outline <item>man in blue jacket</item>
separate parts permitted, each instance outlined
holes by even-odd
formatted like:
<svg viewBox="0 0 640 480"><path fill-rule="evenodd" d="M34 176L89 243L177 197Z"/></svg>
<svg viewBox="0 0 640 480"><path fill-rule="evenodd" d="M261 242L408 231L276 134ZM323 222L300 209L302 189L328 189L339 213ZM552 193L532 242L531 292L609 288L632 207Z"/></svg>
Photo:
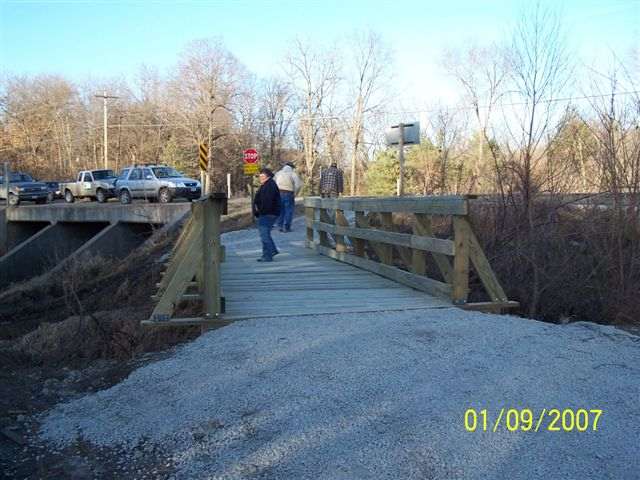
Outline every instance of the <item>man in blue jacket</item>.
<svg viewBox="0 0 640 480"><path fill-rule="evenodd" d="M271 230L280 213L280 206L281 202L280 193L277 185L273 179L273 172L266 168L260 170L259 178L261 185L255 196L253 204L253 214L258 220L258 227L262 244L262 257L257 260L260 262L271 262L274 256L279 253L271 236Z"/></svg>

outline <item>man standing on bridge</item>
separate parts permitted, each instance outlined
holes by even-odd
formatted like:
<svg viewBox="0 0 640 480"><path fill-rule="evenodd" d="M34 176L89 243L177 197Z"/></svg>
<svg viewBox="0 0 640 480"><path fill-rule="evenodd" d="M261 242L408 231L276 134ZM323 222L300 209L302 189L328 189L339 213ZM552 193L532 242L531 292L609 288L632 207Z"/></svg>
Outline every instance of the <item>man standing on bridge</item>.
<svg viewBox="0 0 640 480"><path fill-rule="evenodd" d="M333 162L328 169L322 171L320 182L320 191L323 198L327 197L332 198L338 197L343 191L343 174L341 170L337 168L337 163Z"/></svg>
<svg viewBox="0 0 640 480"><path fill-rule="evenodd" d="M288 162L275 175L275 181L278 186L281 198L281 210L277 222L280 232L290 232L295 208L295 197L302 188L302 181L294 170L294 163Z"/></svg>
<svg viewBox="0 0 640 480"><path fill-rule="evenodd" d="M261 185L256 194L254 200L252 207L254 216L258 218L258 227L262 244L262 257L256 260L260 262L271 262L274 256L279 253L271 236L271 230L280 213L280 206L281 202L279 189L276 183L273 179L273 172L266 168L260 169L259 180Z"/></svg>

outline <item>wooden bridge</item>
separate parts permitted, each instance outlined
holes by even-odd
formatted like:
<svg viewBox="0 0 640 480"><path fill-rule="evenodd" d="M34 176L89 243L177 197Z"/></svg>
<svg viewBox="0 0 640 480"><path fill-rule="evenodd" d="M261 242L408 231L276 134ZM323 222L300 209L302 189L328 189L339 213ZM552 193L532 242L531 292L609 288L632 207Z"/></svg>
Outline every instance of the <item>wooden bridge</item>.
<svg viewBox="0 0 640 480"><path fill-rule="evenodd" d="M224 324L233 321L252 318L439 308L459 307L498 312L518 305L508 300L475 235L469 219L469 199L461 196L420 197L348 197L336 199L305 198L306 238L292 241L270 264L255 262L260 253L259 237L228 249L221 244L220 217L226 213L226 201L223 194L214 194L192 205L192 215L175 245L155 298L157 304L150 318L142 324L157 326ZM473 267L486 292L487 301L468 303L470 267Z"/></svg>

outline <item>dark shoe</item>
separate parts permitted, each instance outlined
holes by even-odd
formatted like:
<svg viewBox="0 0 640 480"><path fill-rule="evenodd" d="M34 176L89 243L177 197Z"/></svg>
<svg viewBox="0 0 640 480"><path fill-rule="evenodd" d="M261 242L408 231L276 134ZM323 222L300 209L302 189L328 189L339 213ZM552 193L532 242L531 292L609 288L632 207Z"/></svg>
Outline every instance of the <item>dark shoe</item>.
<svg viewBox="0 0 640 480"><path fill-rule="evenodd" d="M281 226L279 229L279 232L284 232L285 231Z"/></svg>
<svg viewBox="0 0 640 480"><path fill-rule="evenodd" d="M258 262L271 262L273 261L272 258L271 258L262 257L257 259Z"/></svg>
<svg viewBox="0 0 640 480"><path fill-rule="evenodd" d="M283 231L286 233L290 233L292 231L291 228L288 228Z"/></svg>
<svg viewBox="0 0 640 480"><path fill-rule="evenodd" d="M280 253L277 249L273 254L272 256L275 256L279 254Z"/></svg>

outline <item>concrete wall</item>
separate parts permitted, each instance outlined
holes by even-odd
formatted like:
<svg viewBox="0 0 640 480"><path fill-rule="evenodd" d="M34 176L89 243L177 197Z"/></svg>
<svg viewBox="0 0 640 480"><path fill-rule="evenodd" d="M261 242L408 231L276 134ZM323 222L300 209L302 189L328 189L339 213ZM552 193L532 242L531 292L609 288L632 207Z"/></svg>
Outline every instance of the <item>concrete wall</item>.
<svg viewBox="0 0 640 480"><path fill-rule="evenodd" d="M39 222L19 223L9 222L7 219L7 214L8 210L2 206L0 206L0 257L17 245L21 243L42 229L50 224L50 222Z"/></svg>
<svg viewBox="0 0 640 480"><path fill-rule="evenodd" d="M0 288L3 288L14 282L26 280L44 272L63 261L75 251L107 226L105 223L93 223L75 224L55 223L44 228L23 242L12 249L0 259Z"/></svg>
<svg viewBox="0 0 640 480"><path fill-rule="evenodd" d="M0 208L0 290L13 283L26 280L48 271L54 274L60 271L74 259L81 259L83 255L99 255L106 258L123 258L145 241L152 232L153 225L170 225L189 214L191 209L191 203L121 205L116 203L100 204L81 202L77 204L58 204L31 206L25 205L8 209Z"/></svg>
<svg viewBox="0 0 640 480"><path fill-rule="evenodd" d="M85 256L99 256L105 258L120 259L124 258L143 243L153 232L151 225L139 224L118 223L110 225L98 233L50 271L53 274L60 272L73 261L80 261Z"/></svg>
<svg viewBox="0 0 640 480"><path fill-rule="evenodd" d="M166 224L182 216L192 208L190 203L151 204L141 203L126 205L112 202L105 204L81 202L76 204L59 203L44 205L21 205L17 208L7 209L7 221L14 222L97 222L115 223L119 222L155 224Z"/></svg>
<svg viewBox="0 0 640 480"><path fill-rule="evenodd" d="M6 227L6 242L5 247L6 249L4 253L8 252L40 231L52 223L46 222L7 222Z"/></svg>

